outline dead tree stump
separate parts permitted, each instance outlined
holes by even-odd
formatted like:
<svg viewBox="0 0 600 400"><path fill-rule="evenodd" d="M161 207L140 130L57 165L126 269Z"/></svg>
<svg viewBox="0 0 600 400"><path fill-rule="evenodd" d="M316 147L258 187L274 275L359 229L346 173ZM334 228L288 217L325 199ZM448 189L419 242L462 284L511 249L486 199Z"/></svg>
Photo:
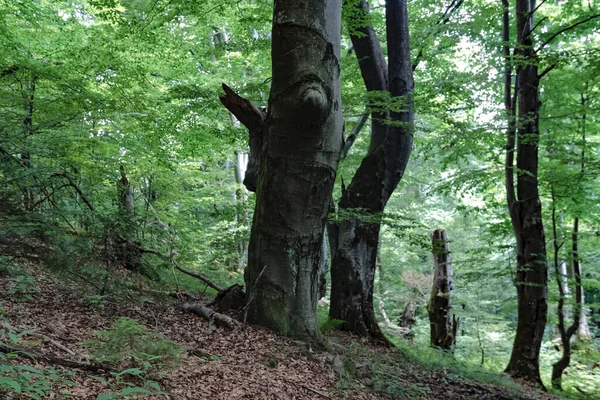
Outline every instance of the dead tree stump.
<svg viewBox="0 0 600 400"><path fill-rule="evenodd" d="M432 234L432 249L434 261L434 271L432 291L428 305L428 311L430 322L430 342L432 346L448 350L452 349L456 341L456 334L458 326L458 321L455 317L451 316L450 310L451 308L450 293L453 289L452 270L448 238L446 232L442 229L437 229Z"/></svg>

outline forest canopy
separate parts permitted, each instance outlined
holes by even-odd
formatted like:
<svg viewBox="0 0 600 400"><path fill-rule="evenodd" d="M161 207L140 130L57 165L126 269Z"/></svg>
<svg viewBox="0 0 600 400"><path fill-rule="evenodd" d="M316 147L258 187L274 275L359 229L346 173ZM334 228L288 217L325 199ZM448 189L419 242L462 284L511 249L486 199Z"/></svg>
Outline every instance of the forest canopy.
<svg viewBox="0 0 600 400"><path fill-rule="evenodd" d="M0 0L0 272L17 290L0 297L0 304L36 295L28 290L41 270L78 287L79 297L99 301L112 296L128 296L133 287L151 292L222 296L238 284L234 318L323 346L330 330L349 331L380 344L424 349L474 369L503 372L532 384L583 398L600 396L600 67L600 2L595 0L547 1L311 0L307 2L255 0ZM2 330L0 346L9 340ZM125 328L136 323L118 320Z"/></svg>

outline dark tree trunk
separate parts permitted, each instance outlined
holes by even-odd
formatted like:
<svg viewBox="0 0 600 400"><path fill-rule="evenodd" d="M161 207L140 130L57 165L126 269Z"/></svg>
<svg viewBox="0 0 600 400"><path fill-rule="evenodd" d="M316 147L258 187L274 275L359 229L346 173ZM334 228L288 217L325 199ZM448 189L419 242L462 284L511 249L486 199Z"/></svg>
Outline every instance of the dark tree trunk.
<svg viewBox="0 0 600 400"><path fill-rule="evenodd" d="M156 279L158 276L151 276L149 272L142 267L142 254L138 247L142 244L136 241L136 227L133 220L135 207L135 200L133 187L126 175L123 165L120 165L120 172L121 177L117 182L117 188L119 212L119 220L114 233L115 253L116 261L125 268L132 271L140 272L152 279Z"/></svg>
<svg viewBox="0 0 600 400"><path fill-rule="evenodd" d="M120 173L121 177L117 183L118 193L118 199L119 209L124 213L129 214L133 214L135 206L135 202L134 191L125 173L123 165L120 165Z"/></svg>
<svg viewBox="0 0 600 400"><path fill-rule="evenodd" d="M546 252L541 205L538 190L538 153L539 131L539 87L538 62L532 41L533 18L535 5L531 0L516 0L517 46L515 52L520 61L516 71L516 113L509 114L509 118L516 118L517 183L515 197L513 182L514 173L511 154L514 149L510 121L509 128L507 154L507 191L508 205L517 245L517 267L515 282L517 288L518 318L517 329L510 361L505 371L511 375L543 386L539 373L539 357L547 316L547 275ZM505 100L511 100L510 111L515 110L515 105L509 91L505 94ZM505 37L508 36L508 8L505 12ZM510 81L510 75L506 78Z"/></svg>
<svg viewBox="0 0 600 400"><path fill-rule="evenodd" d="M557 310L558 316L558 328L563 349L562 357L553 365L551 382L554 389L562 390L562 375L564 371L570 364L571 350L571 338L577 331L579 327L582 312L583 294L581 283L581 272L578 257L578 233L579 219L575 217L572 236L572 248L573 268L575 280L575 303L573 315L573 321L571 325L566 328L564 306L566 295L562 281L562 276L559 268L557 256L559 252L560 246L557 240L557 234L554 201L554 192L553 194L553 207L552 211L554 255L554 263L556 279L559 291L559 298Z"/></svg>
<svg viewBox="0 0 600 400"><path fill-rule="evenodd" d="M587 112L586 110L588 98L588 82L585 82L584 89L580 96L580 104L582 109L581 122L580 126L582 143L581 154L581 165L580 176L583 180L586 174L585 174L587 139L586 137L587 131L586 123L587 119ZM592 334L589 327L585 307L585 292L583 286L579 285L579 289L581 290L581 297L579 326L577 330L577 339L583 341L592 341ZM576 266L579 271L579 277L581 280L582 274L582 270L581 263L579 258L577 246L578 228L579 219L576 219L577 225L573 232L573 245L572 265L573 273L576 278Z"/></svg>
<svg viewBox="0 0 600 400"><path fill-rule="evenodd" d="M584 291L581 280L582 274L579 253L578 239L579 235L579 217L574 219L571 241L572 246L570 252L572 277L574 280L575 304L573 308L573 323L567 328L565 325L565 312L563 311L568 285L563 284L564 276L559 276L558 272L557 257L560 246L557 242L555 211L555 202L554 193L552 193L553 207L552 211L553 223L554 253L556 278L559 290L558 315L559 320L558 327L563 348L563 353L561 358L553 365L552 374L552 385L554 389L562 390L562 375L564 371L570 364L571 348L571 338L576 333L581 338L590 340L591 336L587 322L584 308ZM582 121L580 127L582 138L580 175L580 179L584 179L586 167L586 119L587 115L585 110L586 102L585 93L581 93L581 105L583 110Z"/></svg>
<svg viewBox="0 0 600 400"><path fill-rule="evenodd" d="M456 319L451 317L451 308L450 293L453 288L452 269L450 255L449 244L446 232L442 229L437 229L432 234L432 250L434 262L434 269L433 284L430 299L428 305L428 311L430 323L430 342L432 346L448 350L452 349L456 341L456 333L458 325Z"/></svg>
<svg viewBox="0 0 600 400"><path fill-rule="evenodd" d="M372 111L372 131L369 150L348 187L343 192L339 205L340 217L337 223L336 251L333 256L331 271L332 277L330 317L345 321L341 328L379 339L384 339L375 317L373 303L374 280L379 239L381 214L389 198L402 177L412 149L413 112L412 106L413 81L409 40L407 2L403 0L387 0L386 5L386 19L388 46L389 70L372 25L360 26L351 31L351 37L366 88L370 94L388 92L392 98L401 98L403 105L402 110ZM368 17L368 5L362 0L349 5L356 12Z"/></svg>
<svg viewBox="0 0 600 400"><path fill-rule="evenodd" d="M257 196L249 248L249 263L245 273L247 304L247 321L265 326L283 334L319 341L320 337L316 319L316 310L324 230L342 144L342 122L339 78L341 3L336 0L313 0L300 2L293 0L276 0L274 9L272 51L273 77L266 123L261 120L261 112L228 92L221 100L231 112L238 106L241 116L234 112L240 121L250 129L250 148L261 148L256 192ZM252 178L249 174L255 167L251 156L246 181Z"/></svg>
<svg viewBox="0 0 600 400"><path fill-rule="evenodd" d="M31 79L27 81L23 96L25 100L24 104L25 112L25 116L23 119L23 132L25 137L28 137L34 134L33 121L35 106L35 101L37 77L32 71ZM23 194L23 208L30 211L36 206L35 195L32 186L25 185L21 187ZM23 150L21 154L21 165L27 168L32 168L31 156L30 152L27 150Z"/></svg>
<svg viewBox="0 0 600 400"><path fill-rule="evenodd" d="M248 163L248 155L246 152L236 151L235 180L236 184L234 197L235 205L235 215L233 227L233 233L239 237L236 242L237 258L237 266L233 269L243 271L247 263L248 249L248 240L239 234L240 226L247 228L249 226L248 205L248 192L243 183Z"/></svg>

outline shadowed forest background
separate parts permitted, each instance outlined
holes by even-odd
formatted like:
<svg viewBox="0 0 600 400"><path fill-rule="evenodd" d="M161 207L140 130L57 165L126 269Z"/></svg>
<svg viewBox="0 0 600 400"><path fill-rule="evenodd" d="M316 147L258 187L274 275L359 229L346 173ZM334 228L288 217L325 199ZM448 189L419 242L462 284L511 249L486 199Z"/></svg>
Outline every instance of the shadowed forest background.
<svg viewBox="0 0 600 400"><path fill-rule="evenodd" d="M135 398L142 395L163 398L469 398L600 398L600 119L600 2L593 0L514 2L483 0L342 1L341 44L330 57L339 64L339 83L324 95L345 133L341 146L326 132L323 146L340 147L330 176L333 192L322 193L317 171L305 179L315 185L315 192L298 191L296 198L319 198L327 205L320 229L326 240L309 242L319 266L311 276L316 307L315 332L297 336L288 321L261 321L269 283L275 280L266 264L248 266L257 256L251 236L257 201L280 193L264 182L278 178L282 188L289 183L270 155L263 153L258 167L256 130L273 139L282 107L274 93L284 80L272 66L272 58L294 60L274 46L280 38L273 6L286 7L286 1L82 0L0 0L0 282L0 398ZM548 319L540 322L539 370L521 372L511 360L518 324L517 286L545 289ZM357 247L375 268L361 266L364 277L348 279L333 262L345 236L330 233L352 223L356 230L377 227L371 247ZM525 266L518 264L515 217L520 206L540 210L538 235L546 252ZM437 266L452 266L442 298L450 298L442 324L447 341L434 342L430 332ZM379 42L382 61L390 64L390 83L381 88L365 74L362 52ZM390 8L406 3L410 48L396 42ZM360 202L360 188L384 176L376 206ZM534 112L519 114L527 105L525 73L536 67ZM380 153L378 168L402 157L409 162L370 176L360 171ZM509 364L509 374L533 385L542 383L552 394L519 387L502 374ZM558 386L552 375L553 365L567 352L571 357ZM394 67L404 62L406 83L401 94L394 84ZM526 30L518 31L520 3L528 3L530 19ZM275 204L257 211L262 221L287 212ZM258 323L286 336L312 339L306 345L245 324ZM518 184L536 178L536 196L524 196ZM377 140L382 131L408 139L381 145ZM229 112L235 105L254 113L251 121ZM302 125L304 116L319 113L306 106L291 125ZM548 279L528 282L527 273L540 270ZM360 297L359 312L341 307ZM371 284L348 293L349 282ZM533 159L535 149L535 173L520 163ZM335 37L335 27L314 37ZM285 304L272 302L274 316Z"/></svg>

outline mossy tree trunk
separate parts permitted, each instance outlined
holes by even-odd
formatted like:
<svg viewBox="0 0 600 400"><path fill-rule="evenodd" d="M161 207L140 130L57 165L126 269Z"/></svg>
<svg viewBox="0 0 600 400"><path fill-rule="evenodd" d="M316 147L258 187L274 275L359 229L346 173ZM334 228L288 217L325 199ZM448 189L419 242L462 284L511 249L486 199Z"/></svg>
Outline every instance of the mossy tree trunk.
<svg viewBox="0 0 600 400"><path fill-rule="evenodd" d="M402 177L412 148L414 114L412 108L413 78L410 52L407 0L387 0L386 5L386 24L389 67L386 61L372 25L352 22L351 37L365 85L372 98L382 99L387 96L399 101L400 108L384 110L374 108L371 113L372 129L369 150L347 188L343 188L336 228L336 237L330 240L333 257L331 269L331 300L330 317L345 321L341 328L378 339L385 339L376 321L373 304L374 281L379 240L381 215L389 199ZM348 7L353 7L352 14L359 15L358 20L368 20L369 11L365 0L349 2Z"/></svg>
<svg viewBox="0 0 600 400"><path fill-rule="evenodd" d="M434 262L434 267L433 284L430 299L427 306L430 323L430 342L432 346L447 350L452 349L456 341L456 335L458 323L455 317L451 316L451 308L450 293L453 289L453 276L448 238L444 229L437 229L432 234L432 250Z"/></svg>
<svg viewBox="0 0 600 400"><path fill-rule="evenodd" d="M341 150L343 126L339 78L340 70L341 0L275 0L272 41L272 57L273 75L268 111L258 109L226 87L221 101L249 129L251 154L244 184L251 186L256 185L256 204L249 246L249 261L245 273L247 301L247 321L265 326L285 335L320 341L316 315L324 230ZM253 149L259 149L257 158L252 156Z"/></svg>

